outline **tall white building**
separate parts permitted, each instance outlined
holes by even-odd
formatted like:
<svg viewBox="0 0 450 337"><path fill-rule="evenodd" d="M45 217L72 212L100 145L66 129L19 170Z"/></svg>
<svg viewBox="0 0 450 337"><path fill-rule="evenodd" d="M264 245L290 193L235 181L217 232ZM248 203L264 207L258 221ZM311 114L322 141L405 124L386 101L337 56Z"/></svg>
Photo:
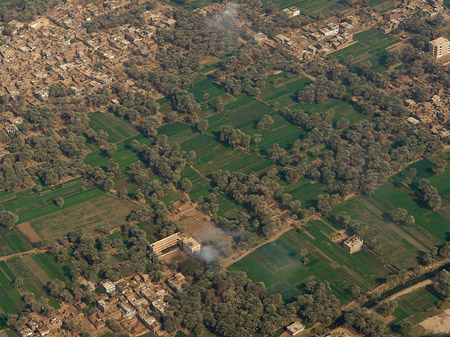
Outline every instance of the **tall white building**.
<svg viewBox="0 0 450 337"><path fill-rule="evenodd" d="M429 50L432 55L435 59L437 59L450 53L450 42L448 39L441 37L438 38L429 42Z"/></svg>

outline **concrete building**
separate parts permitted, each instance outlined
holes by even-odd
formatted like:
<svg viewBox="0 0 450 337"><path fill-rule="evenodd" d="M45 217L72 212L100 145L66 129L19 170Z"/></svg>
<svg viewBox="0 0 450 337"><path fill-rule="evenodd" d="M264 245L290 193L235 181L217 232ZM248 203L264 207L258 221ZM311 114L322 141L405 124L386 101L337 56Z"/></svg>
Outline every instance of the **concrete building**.
<svg viewBox="0 0 450 337"><path fill-rule="evenodd" d="M136 314L136 310L129 304L125 302L121 302L119 305L119 307L123 310L125 318L130 318L134 316Z"/></svg>
<svg viewBox="0 0 450 337"><path fill-rule="evenodd" d="M155 317L152 316L145 313L140 313L139 312L138 317L147 328L153 331L153 325L156 321Z"/></svg>
<svg viewBox="0 0 450 337"><path fill-rule="evenodd" d="M184 275L182 273L178 273L167 279L168 286L169 285L175 292L179 292L181 291L184 284L186 283Z"/></svg>
<svg viewBox="0 0 450 337"><path fill-rule="evenodd" d="M441 37L438 38L429 42L429 50L432 55L435 59L437 59L450 53L450 42L448 39Z"/></svg>
<svg viewBox="0 0 450 337"><path fill-rule="evenodd" d="M159 255L162 252L166 249L174 246L178 244L178 243L181 239L179 233L175 233L175 234L169 236L150 245L154 253Z"/></svg>
<svg viewBox="0 0 450 337"><path fill-rule="evenodd" d="M30 23L29 27L35 30L38 30L43 27L49 25L50 22L49 19L45 18L40 18Z"/></svg>
<svg viewBox="0 0 450 337"><path fill-rule="evenodd" d="M302 323L298 322L295 322L293 323L287 327L287 331L290 336L296 336L305 329L304 325Z"/></svg>
<svg viewBox="0 0 450 337"><path fill-rule="evenodd" d="M185 253L189 256L193 257L195 253L199 253L201 249L201 244L191 237L187 238L182 241L182 248Z"/></svg>
<svg viewBox="0 0 450 337"><path fill-rule="evenodd" d="M109 293L115 290L116 290L116 284L109 281L104 281L106 282L102 282L102 285L106 293Z"/></svg>
<svg viewBox="0 0 450 337"><path fill-rule="evenodd" d="M300 9L294 6L292 6L281 10L289 16L292 17L299 16L300 14Z"/></svg>
<svg viewBox="0 0 450 337"><path fill-rule="evenodd" d="M357 252L361 250L363 246L363 241L359 236L355 235L354 235L345 240L343 244L344 249L350 253L351 254Z"/></svg>

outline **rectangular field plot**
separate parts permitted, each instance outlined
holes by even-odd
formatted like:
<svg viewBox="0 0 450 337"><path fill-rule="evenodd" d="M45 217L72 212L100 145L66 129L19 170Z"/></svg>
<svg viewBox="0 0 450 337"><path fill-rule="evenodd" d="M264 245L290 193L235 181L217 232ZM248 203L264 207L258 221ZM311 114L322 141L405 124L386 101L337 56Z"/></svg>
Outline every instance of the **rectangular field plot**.
<svg viewBox="0 0 450 337"><path fill-rule="evenodd" d="M29 242L19 230L15 228L13 229L7 229L2 226L0 229L0 256L4 256L29 250L32 248Z"/></svg>
<svg viewBox="0 0 450 337"><path fill-rule="evenodd" d="M19 224L43 216L71 207L105 194L91 183L87 182L80 178L50 188L46 188L39 192L28 190L9 195L9 200L1 202L4 209L15 212L19 217ZM56 205L54 201L56 197L64 197L64 205L62 208Z"/></svg>
<svg viewBox="0 0 450 337"><path fill-rule="evenodd" d="M118 163L120 168L123 173L126 169L130 164L137 162L139 160L138 156L135 151L131 148L131 144L133 140L137 141L141 144L145 144L149 145L153 142L148 138L141 134L131 137L117 143L117 149L116 153L112 156L112 160ZM106 167L110 160L109 156L102 150L97 150L90 153L85 157L84 163L94 166Z"/></svg>
<svg viewBox="0 0 450 337"><path fill-rule="evenodd" d="M354 35L354 39L358 42L350 46L330 54L330 56L333 56L341 60L352 58L352 64L355 65L368 60L372 63L372 69L376 71L382 71L387 69L383 64L383 60L387 53L384 49L400 41L398 38L383 34L374 29L371 29Z"/></svg>
<svg viewBox="0 0 450 337"><path fill-rule="evenodd" d="M229 269L245 271L252 280L264 282L269 292L280 292L286 301L302 293L302 285L310 280L325 281L329 282L333 291L342 303L349 301L352 297L344 290L352 286L358 286L364 291L377 286L377 279L382 279L388 274L382 262L369 252L363 251L351 255L330 240L330 234L335 231L327 225L320 221L314 221L307 224L304 231L292 230L285 234L277 240L261 247L249 255L232 265ZM302 259L301 255L306 253L306 259Z"/></svg>
<svg viewBox="0 0 450 337"><path fill-rule="evenodd" d="M353 218L361 220L369 226L368 237L377 237L381 244L380 254L392 264L400 268L406 268L416 265L419 251L428 251L434 246L447 241L450 234L450 221L448 216L450 212L450 202L445 194L448 189L448 179L447 172L437 176L429 176L428 169L432 165L428 160L413 165L417 170L417 177L413 182L422 177L429 177L432 184L442 191L442 205L440 209L434 212L423 206L420 201L420 197L417 192L411 189L414 185L401 184L401 174L392 178L393 183L389 182L379 187L371 197L361 196L350 200L332 210L330 220L339 212L344 211ZM390 219L389 213L396 208L405 208L415 219L415 223L409 226L393 223Z"/></svg>
<svg viewBox="0 0 450 337"><path fill-rule="evenodd" d="M69 232L82 228L88 231L108 223L113 227L119 226L125 222L125 218L133 208L133 204L125 200L118 200L117 198L104 194L97 197L70 207L62 209L49 215L44 216L31 220L30 224L40 237L51 238L59 238Z"/></svg>
<svg viewBox="0 0 450 337"><path fill-rule="evenodd" d="M105 130L108 134L108 141L115 143L130 137L138 134L138 133L131 124L127 122L123 119L110 115L106 115L99 111L90 114L89 117L90 121L89 122L90 127L96 131Z"/></svg>
<svg viewBox="0 0 450 337"><path fill-rule="evenodd" d="M306 12L313 13L320 11L322 12L339 11L343 10L347 7L342 4L338 1L330 0L274 0L273 2L278 5L282 9L292 6L297 6L302 12ZM263 3L264 4L268 3L268 1L264 0Z"/></svg>
<svg viewBox="0 0 450 337"><path fill-rule="evenodd" d="M410 293L402 296L396 299L398 306L394 314L395 319L388 324L394 332L401 323L408 322L414 325L419 323L427 318L438 314L443 311L436 307L442 301L426 288L422 288Z"/></svg>

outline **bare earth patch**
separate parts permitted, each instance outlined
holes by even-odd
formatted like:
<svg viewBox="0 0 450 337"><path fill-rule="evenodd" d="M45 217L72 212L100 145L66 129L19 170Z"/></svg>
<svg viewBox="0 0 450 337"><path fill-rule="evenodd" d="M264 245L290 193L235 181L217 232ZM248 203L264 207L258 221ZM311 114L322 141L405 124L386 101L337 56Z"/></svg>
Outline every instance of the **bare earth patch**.
<svg viewBox="0 0 450 337"><path fill-rule="evenodd" d="M41 239L39 236L31 226L29 222L25 222L18 225L17 228L31 241L29 242L35 243L41 241Z"/></svg>
<svg viewBox="0 0 450 337"><path fill-rule="evenodd" d="M126 217L135 206L130 201L118 199L108 195L105 195L82 203L30 221L31 225L34 229L41 237L51 238L59 238L68 233L76 230L80 228L90 231L97 227L104 225L109 223L113 229L125 223Z"/></svg>
<svg viewBox="0 0 450 337"><path fill-rule="evenodd" d="M428 318L419 324L421 326L427 330L428 331L434 333L449 333L450 331L450 309L447 309L442 313L438 315Z"/></svg>
<svg viewBox="0 0 450 337"><path fill-rule="evenodd" d="M39 266L33 259L31 255L25 255L21 257L22 260L25 264L33 273L44 285L51 281L51 279Z"/></svg>

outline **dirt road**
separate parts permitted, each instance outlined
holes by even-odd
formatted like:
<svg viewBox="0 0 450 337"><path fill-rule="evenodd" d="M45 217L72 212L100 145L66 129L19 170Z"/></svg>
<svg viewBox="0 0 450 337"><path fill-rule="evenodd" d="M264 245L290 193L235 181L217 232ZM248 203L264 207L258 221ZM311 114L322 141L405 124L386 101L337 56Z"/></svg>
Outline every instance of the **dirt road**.
<svg viewBox="0 0 450 337"><path fill-rule="evenodd" d="M27 255L34 255L47 252L47 249L34 249L27 251L13 254L5 256L1 256L0 259L0 261L5 261L13 258L22 256Z"/></svg>

